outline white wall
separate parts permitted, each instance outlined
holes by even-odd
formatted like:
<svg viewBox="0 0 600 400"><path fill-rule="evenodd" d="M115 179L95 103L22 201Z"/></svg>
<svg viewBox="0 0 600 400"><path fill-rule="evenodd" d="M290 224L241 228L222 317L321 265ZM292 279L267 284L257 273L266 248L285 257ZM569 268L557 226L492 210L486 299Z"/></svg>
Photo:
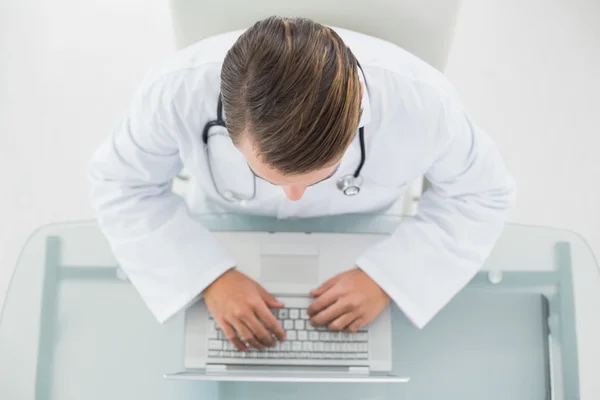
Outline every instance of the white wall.
<svg viewBox="0 0 600 400"><path fill-rule="evenodd" d="M464 0L446 73L454 83L473 116L494 137L518 183L517 205L511 219L517 222L568 228L581 233L593 247L596 254L600 254L600 99L600 2L596 0Z"/></svg>
<svg viewBox="0 0 600 400"><path fill-rule="evenodd" d="M88 202L86 183L83 168L94 149L124 113L133 91L150 65L174 49L169 17L168 2L163 0L113 0L91 1L63 0L0 0L0 183L0 304L19 251L30 233L38 226L49 222L94 217Z"/></svg>
<svg viewBox="0 0 600 400"><path fill-rule="evenodd" d="M91 1L61 0L0 0L0 247L0 300L20 250L32 229L49 222L92 217L82 170L92 151L123 114L132 92L148 67L173 49L167 0ZM512 216L513 221L570 228L582 233L600 254L600 191L595 187L600 171L600 162L594 158L600 149L599 77L600 58L600 3L594 0L464 0L447 71L477 121L495 137L519 185L518 204Z"/></svg>

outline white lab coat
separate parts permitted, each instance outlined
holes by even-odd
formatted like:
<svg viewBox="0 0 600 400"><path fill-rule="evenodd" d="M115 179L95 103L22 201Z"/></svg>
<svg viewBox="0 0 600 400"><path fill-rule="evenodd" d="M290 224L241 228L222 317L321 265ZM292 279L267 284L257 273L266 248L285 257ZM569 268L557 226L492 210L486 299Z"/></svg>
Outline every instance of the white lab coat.
<svg viewBox="0 0 600 400"><path fill-rule="evenodd" d="M335 176L308 189L301 201L289 202L280 188L257 179L257 197L245 205L231 204L216 194L208 172L201 134L206 121L215 119L222 59L242 31L236 31L204 40L173 55L149 74L134 97L128 114L96 152L88 167L93 204L98 211L100 227L109 240L117 260L158 320L163 322L187 306L216 278L236 264L210 232L191 216L195 209L170 190L172 179L185 167L209 202L224 210L289 218L360 212L375 212L400 199L409 183L424 174L433 185L422 198L417 216L402 223L394 233L361 256L356 262L392 299L416 326L422 327L463 288L480 268L500 234L509 208L514 200L514 184L490 138L470 119L452 87L443 75L416 57L392 44L347 30L337 29L340 35L361 63L368 87L362 99L367 158L361 174L364 180L360 195L345 197L334 185L338 178L355 171L360 158L358 138L350 145ZM247 193L251 186L244 159L225 136L210 144L218 162L213 164L216 182L236 192Z"/></svg>

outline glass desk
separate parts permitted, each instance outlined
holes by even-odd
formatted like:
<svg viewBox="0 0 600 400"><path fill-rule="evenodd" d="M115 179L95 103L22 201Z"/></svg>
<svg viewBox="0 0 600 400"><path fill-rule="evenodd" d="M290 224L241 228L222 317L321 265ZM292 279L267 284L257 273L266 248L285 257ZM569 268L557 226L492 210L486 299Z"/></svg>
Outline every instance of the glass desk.
<svg viewBox="0 0 600 400"><path fill-rule="evenodd" d="M163 373L181 370L183 357L183 315L179 315L162 326L156 322L128 281L123 278L106 242L93 221L44 226L34 233L23 250L9 288L0 319L0 400L139 399L326 399L524 399L600 399L600 276L594 256L585 241L575 233L563 230L513 225L508 225L484 268L460 294L423 330L415 329L397 308L393 307L393 331L394 372L410 376L411 382L404 384L276 384L170 381L163 379ZM342 216L316 219L288 220L220 214L199 217L208 228L214 230L239 230L390 233L400 222L401 218L390 216Z"/></svg>

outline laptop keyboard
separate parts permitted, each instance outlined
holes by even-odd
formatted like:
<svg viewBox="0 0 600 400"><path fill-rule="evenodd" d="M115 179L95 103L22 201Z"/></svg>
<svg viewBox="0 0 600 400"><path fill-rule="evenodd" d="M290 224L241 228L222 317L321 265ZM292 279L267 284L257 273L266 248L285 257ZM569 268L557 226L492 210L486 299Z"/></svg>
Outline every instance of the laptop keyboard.
<svg viewBox="0 0 600 400"><path fill-rule="evenodd" d="M286 342L277 342L275 346L264 350L250 349L246 352L237 351L233 345L229 342L215 320L211 320L211 331L208 337L208 356L212 357L236 359L258 359L307 360L368 360L368 332L366 327L355 333L336 332L320 327L314 327L310 324L310 320L305 308L284 308L272 310L286 332Z"/></svg>

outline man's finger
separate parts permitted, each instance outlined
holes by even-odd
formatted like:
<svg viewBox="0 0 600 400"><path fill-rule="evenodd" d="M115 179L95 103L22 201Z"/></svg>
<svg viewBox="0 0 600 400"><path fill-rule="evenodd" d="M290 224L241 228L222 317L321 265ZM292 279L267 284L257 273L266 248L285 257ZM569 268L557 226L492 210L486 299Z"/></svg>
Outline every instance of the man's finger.
<svg viewBox="0 0 600 400"><path fill-rule="evenodd" d="M238 335L232 326L228 322L224 322L219 324L221 327L224 333L230 342L235 346L237 350L242 351L247 351L247 345L239 339Z"/></svg>
<svg viewBox="0 0 600 400"><path fill-rule="evenodd" d="M363 318L356 318L346 329L346 331L351 332L356 332L362 327L365 325L365 322Z"/></svg>
<svg viewBox="0 0 600 400"><path fill-rule="evenodd" d="M253 312L252 315L246 317L242 319L242 322L250 329L254 336L262 345L270 347L274 345L275 341L271 334L259 320L257 316Z"/></svg>
<svg viewBox="0 0 600 400"><path fill-rule="evenodd" d="M340 275L336 275L328 280L320 286L310 292L310 295L314 297L318 297L319 296L334 285L337 281L338 280Z"/></svg>
<svg viewBox="0 0 600 400"><path fill-rule="evenodd" d="M285 332L280 323L266 306L262 307L258 307L255 311L262 324L281 341L285 341Z"/></svg>
<svg viewBox="0 0 600 400"><path fill-rule="evenodd" d="M246 326L244 322L239 320L232 324L236 331L241 341L246 342L251 346L257 349L261 350L265 348L263 344L259 342L250 329Z"/></svg>
<svg viewBox="0 0 600 400"><path fill-rule="evenodd" d="M261 298L263 299L269 308L279 308L284 307L284 303L283 303L279 301L272 295L265 290L262 286L258 285L257 285Z"/></svg>
<svg viewBox="0 0 600 400"><path fill-rule="evenodd" d="M333 331L341 331L347 328L356 320L357 316L356 314L351 312L347 312L336 319L333 322L329 323L328 328Z"/></svg>
<svg viewBox="0 0 600 400"><path fill-rule="evenodd" d="M328 307L322 310L315 315L311 319L311 324L314 326L321 326L328 325L335 320L345 314L353 311L351 306L343 299L339 299Z"/></svg>
<svg viewBox="0 0 600 400"><path fill-rule="evenodd" d="M326 291L314 300L309 306L307 310L308 315L311 317L315 315L322 310L326 308L335 302L339 296L336 290L332 287Z"/></svg>

